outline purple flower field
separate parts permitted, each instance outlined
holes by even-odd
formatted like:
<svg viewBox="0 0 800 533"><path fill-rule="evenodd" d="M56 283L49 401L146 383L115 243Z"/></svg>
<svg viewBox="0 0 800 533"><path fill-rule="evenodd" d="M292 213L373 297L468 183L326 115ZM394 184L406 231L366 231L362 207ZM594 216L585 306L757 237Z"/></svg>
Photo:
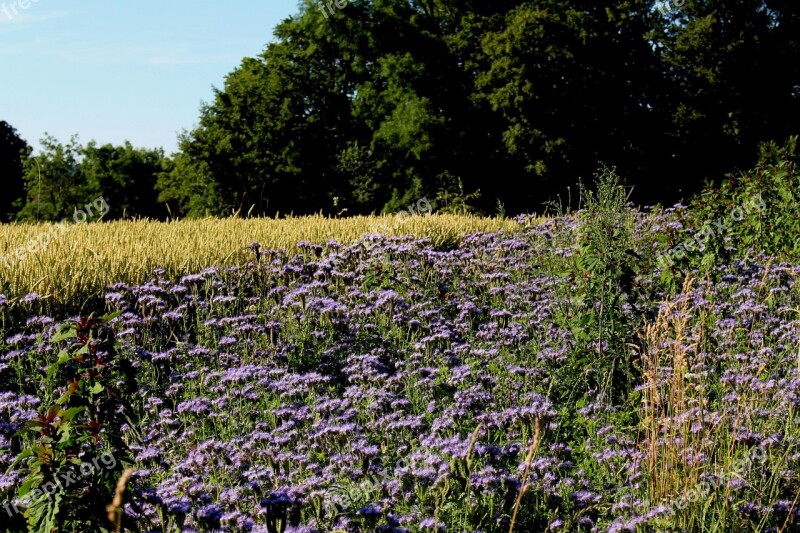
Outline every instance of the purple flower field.
<svg viewBox="0 0 800 533"><path fill-rule="evenodd" d="M800 321L800 267L760 257L752 262L733 260L708 272L687 272L674 295L666 288L660 268L640 269L620 291L613 320L636 326L622 340L582 333L598 304L584 295L591 280L576 267L582 257L577 221L558 218L534 227L521 220L519 233L473 234L452 250L436 250L425 240L371 236L353 244L302 245L299 255L260 250L257 261L232 269L212 269L170 280L157 271L150 282L140 286L113 285L106 294L107 310L121 312L111 323L119 357L132 364L138 388L126 396L115 427L103 427L99 439L118 434L129 449L133 471L122 521L130 531L322 532L515 531L800 531ZM44 390L59 396L68 385L50 379L45 370L59 354L58 320L43 315L46 305L33 294L3 315L4 344L0 343L0 504L15 500L25 475L23 463L12 464L29 437L15 434L44 407ZM658 230L679 222L675 211L636 219L637 253L648 258L668 249ZM611 385L591 373L613 367ZM631 385L617 396L608 392L627 378Z"/></svg>

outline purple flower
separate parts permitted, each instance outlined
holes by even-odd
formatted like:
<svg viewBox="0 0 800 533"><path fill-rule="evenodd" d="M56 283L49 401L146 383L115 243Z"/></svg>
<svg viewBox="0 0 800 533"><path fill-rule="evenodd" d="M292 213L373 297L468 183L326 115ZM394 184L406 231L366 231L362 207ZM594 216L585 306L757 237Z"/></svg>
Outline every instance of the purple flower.
<svg viewBox="0 0 800 533"><path fill-rule="evenodd" d="M237 339L235 337L229 336L225 336L220 339L219 344L220 346L224 347L231 346L237 343Z"/></svg>

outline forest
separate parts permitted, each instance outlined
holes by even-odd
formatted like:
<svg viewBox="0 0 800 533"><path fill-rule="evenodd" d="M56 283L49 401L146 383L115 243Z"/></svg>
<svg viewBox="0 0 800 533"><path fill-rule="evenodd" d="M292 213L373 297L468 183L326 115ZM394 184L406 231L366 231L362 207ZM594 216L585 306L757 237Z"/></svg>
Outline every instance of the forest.
<svg viewBox="0 0 800 533"><path fill-rule="evenodd" d="M116 146L93 140L43 138L35 154L10 123L0 121L0 221L60 221L87 198L105 197L111 208L105 219L145 218L158 220L205 216L346 215L395 212L425 196L437 211L497 215L542 212L549 200L573 201L578 182L588 183L601 164L615 167L638 205L671 204L700 190L703 184L754 166L762 143L782 143L798 130L800 111L800 7L793 0L635 0L595 1L356 0L326 4L306 1L274 30L274 38L258 56L246 57L200 109L196 127L181 132L178 153L167 154L159 147Z"/></svg>

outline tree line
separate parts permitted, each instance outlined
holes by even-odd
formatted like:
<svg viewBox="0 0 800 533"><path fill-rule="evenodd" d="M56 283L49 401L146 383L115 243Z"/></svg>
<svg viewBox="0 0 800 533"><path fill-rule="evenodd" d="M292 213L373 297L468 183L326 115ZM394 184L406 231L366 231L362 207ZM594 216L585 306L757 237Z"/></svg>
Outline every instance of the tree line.
<svg viewBox="0 0 800 533"><path fill-rule="evenodd" d="M392 211L425 196L439 209L471 209L482 213L534 211L581 178L588 182L600 162L613 166L633 188L633 199L642 203L670 202L687 196L706 180L754 164L760 143L785 139L800 130L800 5L794 0L614 0L607 2L575 0L355 0L329 6L309 0L275 29L275 39L259 56L245 58L201 108L198 126L179 135L179 151L168 158L161 150L44 139L41 155L12 157L24 147L9 125L0 136L4 186L0 218L57 217L89 196L103 194L112 208L111 217L300 214L321 212L332 214Z"/></svg>

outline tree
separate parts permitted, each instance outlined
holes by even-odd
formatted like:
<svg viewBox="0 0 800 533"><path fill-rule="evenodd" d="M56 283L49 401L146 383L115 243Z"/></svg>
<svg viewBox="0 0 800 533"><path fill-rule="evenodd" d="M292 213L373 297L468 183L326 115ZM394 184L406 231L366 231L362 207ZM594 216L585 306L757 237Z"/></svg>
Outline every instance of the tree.
<svg viewBox="0 0 800 533"><path fill-rule="evenodd" d="M664 31L657 41L668 67L665 72L674 96L670 102L672 153L671 171L683 177L682 182L698 182L703 176L721 176L724 171L751 166L755 163L756 147L762 142L784 139L797 132L800 119L800 9L797 2L781 0L688 0L683 6L669 11L663 25Z"/></svg>
<svg viewBox="0 0 800 533"><path fill-rule="evenodd" d="M90 202L94 202L102 196L109 209L104 215L105 220L135 217L162 219L167 215L166 209L159 204L155 185L160 175L171 170L173 164L164 154L162 149L135 148L128 142L121 146L99 145L93 141L82 147L75 135L64 145L50 135L41 140L42 150L35 158L29 158L25 165L25 175L27 186L27 201L17 217L23 220L55 221L73 217L75 212Z"/></svg>
<svg viewBox="0 0 800 533"><path fill-rule="evenodd" d="M278 211L308 213L330 206L339 189L335 154L344 147L350 125L350 101L347 95L353 89L348 85L348 65L337 60L338 52L310 25L308 12L304 17L286 20L277 30L280 41L269 46L259 59L247 58L226 80L223 90L217 90L213 102L202 107L199 127L181 136L179 162L171 173L162 175L158 185L162 201L177 202L179 211L189 215L274 214ZM215 200L211 203L203 199L204 195ZM318 10L316 17L324 17Z"/></svg>
<svg viewBox="0 0 800 533"><path fill-rule="evenodd" d="M28 221L56 221L73 216L74 211L95 197L88 190L79 166L81 148L78 142L77 136L73 136L68 143L62 144L52 136L46 135L40 142L42 148L36 156L27 158L24 166L26 189L26 202L18 214L18 219Z"/></svg>
<svg viewBox="0 0 800 533"><path fill-rule="evenodd" d="M477 98L483 99L502 117L503 129L501 133L507 152L522 162L522 182L518 184L516 194L525 197L529 206L533 198L550 195L579 176L591 175L600 160L624 169L627 174L635 176L648 167L648 159L656 156L664 120L657 112L660 79L659 56L647 38L654 22L652 2L641 0L609 2L547 0L538 2L521 2L510 11L498 28L487 32L483 40L484 67L479 74Z"/></svg>
<svg viewBox="0 0 800 533"><path fill-rule="evenodd" d="M199 127L181 136L179 163L159 180L160 197L184 214L252 214L391 211L422 197L469 199L486 212L501 201L509 212L531 211L582 176L592 176L600 161L617 167L625 181L636 186L634 198L642 202L673 201L699 187L705 178L719 176L748 160L762 141L787 137L797 125L800 90L797 4L786 0L687 0L685 5L661 9L662 0L615 0L603 3L589 0L496 0L355 0L332 12L308 0L275 30L277 39L258 57L245 59L201 110Z"/></svg>
<svg viewBox="0 0 800 533"><path fill-rule="evenodd" d="M378 0L351 3L333 14L323 14L311 3L276 29L277 40L259 58L245 60L201 113L200 127L182 137L181 147L187 163L161 180L162 199L182 199L183 211L192 212L188 205L201 205L200 192L184 194L196 180L192 168L224 201L217 213L332 210L335 196L352 212L393 210L425 195L462 190L469 195L478 189L485 190L484 207L493 207L499 198L518 210L529 209L546 198L555 186L553 177L594 171L599 155L644 158L641 130L652 117L646 107L646 89L656 83L655 53L645 37L651 3L620 1L612 9L589 2L478 2Z"/></svg>
<svg viewBox="0 0 800 533"><path fill-rule="evenodd" d="M442 33L453 24L454 11L440 2L416 3L394 0L354 3L332 15L323 15L315 4L308 3L300 14L283 22L276 31L277 40L258 58L245 60L215 95L214 101L202 108L199 128L180 137L184 163L160 180L161 199L180 203L183 212L199 215L209 210L201 196L209 188L224 202L215 213L255 213L337 211L346 206L351 213L391 209L432 191L441 177L455 175L452 167L468 168L475 157L464 157L463 127L471 118L463 111L471 105L457 61L452 57ZM198 182L206 184L200 191L193 184Z"/></svg>
<svg viewBox="0 0 800 533"><path fill-rule="evenodd" d="M162 149L134 148L127 140L123 146L99 145L94 140L82 148L80 168L88 190L96 191L104 197L110 209L106 217L110 219L128 218L133 216L155 219L164 219L167 214L166 209L158 202L158 194L155 188L159 175L170 170L171 162L166 158Z"/></svg>
<svg viewBox="0 0 800 533"><path fill-rule="evenodd" d="M28 154L29 150L28 144L22 139L11 125L4 121L0 121L0 187L2 191L0 195L0 222L12 220L20 206L19 205L25 193L25 186L23 176L24 161Z"/></svg>

